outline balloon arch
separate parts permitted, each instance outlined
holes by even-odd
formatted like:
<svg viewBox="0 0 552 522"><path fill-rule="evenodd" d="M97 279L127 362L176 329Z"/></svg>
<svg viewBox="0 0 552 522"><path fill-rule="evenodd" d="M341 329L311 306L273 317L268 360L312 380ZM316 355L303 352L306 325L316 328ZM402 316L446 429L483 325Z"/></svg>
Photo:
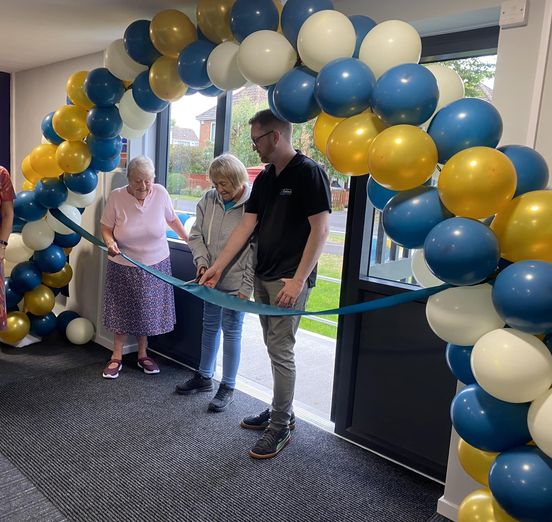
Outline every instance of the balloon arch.
<svg viewBox="0 0 552 522"><path fill-rule="evenodd" d="M398 244L415 251L412 260L413 275L425 287L447 282L455 286L429 298L426 317L435 334L447 342L446 357L452 373L466 385L454 398L451 408L452 423L461 437L458 453L463 469L483 487L467 496L459 509L459 520L512 520L544 522L552 518L552 191L547 190L548 168L540 153L519 144L497 147L503 130L499 112L485 100L464 97L463 82L454 71L441 65L420 66L421 40L414 27L397 19L377 24L365 15L348 17L334 9L331 0L288 0L283 8L278 0L198 0L197 28L183 12L163 9L150 20L136 20L104 52L104 67L72 74L67 82L68 104L45 116L41 124L44 140L24 158L21 168L26 181L15 202L16 223L5 257L15 265L7 282L8 328L0 336L6 342L17 343L30 331L45 336L59 325L77 343L94 335L85 319L53 314L54 296L73 276L65 256L81 239L50 214L49 209L56 208L78 224L83 210L95 200L99 171L109 172L119 164L123 137L131 140L143 135L170 102L197 91L212 97L250 82L266 88L270 108L278 117L298 124L316 118L313 141L337 171L352 176L369 175L368 196L373 205L381 210L385 233ZM426 184L436 177L436 187Z"/></svg>

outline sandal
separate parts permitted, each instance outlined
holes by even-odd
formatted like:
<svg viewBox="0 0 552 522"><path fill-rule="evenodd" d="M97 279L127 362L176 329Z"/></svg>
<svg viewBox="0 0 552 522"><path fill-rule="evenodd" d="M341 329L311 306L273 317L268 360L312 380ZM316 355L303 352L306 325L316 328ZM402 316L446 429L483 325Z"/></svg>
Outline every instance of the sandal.
<svg viewBox="0 0 552 522"><path fill-rule="evenodd" d="M143 369L144 373L149 374L157 374L161 372L158 366L152 358L146 356L138 359L137 364L140 369Z"/></svg>
<svg viewBox="0 0 552 522"><path fill-rule="evenodd" d="M102 378L110 379L114 379L118 377L119 373L122 368L122 361L118 359L111 359L107 364L103 371Z"/></svg>

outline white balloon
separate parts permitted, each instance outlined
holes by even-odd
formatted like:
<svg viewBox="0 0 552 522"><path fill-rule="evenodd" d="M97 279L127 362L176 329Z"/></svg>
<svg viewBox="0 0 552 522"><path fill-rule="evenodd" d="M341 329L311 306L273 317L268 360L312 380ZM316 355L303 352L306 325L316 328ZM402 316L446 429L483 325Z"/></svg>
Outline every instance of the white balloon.
<svg viewBox="0 0 552 522"><path fill-rule="evenodd" d="M442 285L444 282L436 277L429 268L426 262L423 249L417 249L412 252L411 265L412 273L421 287L426 288Z"/></svg>
<svg viewBox="0 0 552 522"><path fill-rule="evenodd" d="M74 232L67 227L57 219L48 211L47 213L46 220L49 226L56 232L60 234L70 234ZM81 215L79 211L76 207L68 205L64 202L59 208L60 211L71 220L78 225L80 225L82 219Z"/></svg>
<svg viewBox="0 0 552 522"><path fill-rule="evenodd" d="M24 242L21 234L15 233L11 233L8 239L8 244L5 250L5 260L15 263L27 262L34 252L34 249L29 248Z"/></svg>
<svg viewBox="0 0 552 522"><path fill-rule="evenodd" d="M120 135L128 140L141 138L145 133L146 131L145 129L141 130L134 129L129 127L123 122L123 126L120 132Z"/></svg>
<svg viewBox="0 0 552 522"><path fill-rule="evenodd" d="M80 317L74 319L69 322L66 328L66 336L71 343L79 345L88 343L93 339L95 331L93 323L89 320L85 318Z"/></svg>
<svg viewBox="0 0 552 522"><path fill-rule="evenodd" d="M390 20L378 24L369 31L362 42L359 52L359 59L369 66L377 79L390 68L405 63L418 63L421 55L421 39L415 28L408 23L398 20Z"/></svg>
<svg viewBox="0 0 552 522"><path fill-rule="evenodd" d="M4 263L4 276L6 277L10 277L13 269L18 263L13 263L9 261L6 260Z"/></svg>
<svg viewBox="0 0 552 522"><path fill-rule="evenodd" d="M321 10L309 16L303 24L298 34L297 44L298 52L304 64L312 70L318 72L328 63L336 58L352 57L356 43L356 34L354 26L347 16L335 10Z"/></svg>
<svg viewBox="0 0 552 522"><path fill-rule="evenodd" d="M449 343L465 346L473 346L482 335L505 326L504 322L497 313L492 302L492 287L488 284L480 284L480 285L457 287L447 289L434 295L429 298L426 307L426 315L429 325L437 336Z"/></svg>
<svg viewBox="0 0 552 522"><path fill-rule="evenodd" d="M533 401L529 409L528 416L528 424L529 430L534 442L536 443L540 450L544 452L548 457L552 458L552 389L546 391Z"/></svg>
<svg viewBox="0 0 552 522"><path fill-rule="evenodd" d="M283 35L275 31L261 30L253 33L246 37L241 43L238 55L238 66L243 76L256 85L267 86L274 84L287 72L293 68L297 60L297 55L292 45Z"/></svg>
<svg viewBox="0 0 552 522"><path fill-rule="evenodd" d="M34 250L42 250L51 245L55 237L55 233L45 220L39 220L27 223L23 226L21 235L24 243L30 248Z"/></svg>
<svg viewBox="0 0 552 522"><path fill-rule="evenodd" d="M511 328L491 331L481 337L475 344L471 354L471 367L478 384L488 393L496 398L507 402L518 403L530 402L549 389L552 384L552 355L544 343L533 335Z"/></svg>
<svg viewBox="0 0 552 522"><path fill-rule="evenodd" d="M133 129L138 130L144 130L149 128L155 121L156 117L156 113L146 112L137 105L133 97L132 90L128 89L122 96L119 106L119 112L124 124Z"/></svg>
<svg viewBox="0 0 552 522"><path fill-rule="evenodd" d="M233 42L227 41L218 45L210 54L207 61L207 73L212 83L218 88L224 90L235 90L245 85L247 81L243 76L238 66L237 59L240 48L240 46Z"/></svg>
<svg viewBox="0 0 552 522"><path fill-rule="evenodd" d="M108 46L104 52L104 57L103 62L105 67L115 76L121 80L126 81L134 81L137 75L147 70L147 66L137 63L129 56L124 47L123 39L119 39L114 41Z"/></svg>
<svg viewBox="0 0 552 522"><path fill-rule="evenodd" d="M442 64L433 63L424 66L432 73L436 79L439 91L439 99L437 107L435 111L436 112L445 106L455 101L464 97L465 90L463 81L456 71Z"/></svg>
<svg viewBox="0 0 552 522"><path fill-rule="evenodd" d="M96 199L96 189L92 190L94 191L84 194L76 193L68 189L68 196L65 202L65 204L73 206L79 208L83 208L93 203Z"/></svg>
<svg viewBox="0 0 552 522"><path fill-rule="evenodd" d="M191 229L195 223L196 219L196 217L194 216L192 216L185 221L184 225L184 229L188 235L189 236Z"/></svg>

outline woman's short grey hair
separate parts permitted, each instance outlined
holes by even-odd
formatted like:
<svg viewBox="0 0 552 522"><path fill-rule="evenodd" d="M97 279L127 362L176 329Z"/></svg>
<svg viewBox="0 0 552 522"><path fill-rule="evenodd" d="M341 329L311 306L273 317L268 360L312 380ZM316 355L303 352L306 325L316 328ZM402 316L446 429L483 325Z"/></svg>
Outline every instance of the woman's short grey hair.
<svg viewBox="0 0 552 522"><path fill-rule="evenodd" d="M239 189L248 184L249 179L247 171L245 166L238 158L231 154L223 154L213 159L209 167L209 177L214 183L222 178L227 180L235 190Z"/></svg>
<svg viewBox="0 0 552 522"><path fill-rule="evenodd" d="M134 158L130 161L127 167L127 178L131 178L132 175L136 172L144 173L149 175L153 180L155 177L155 168L152 160L148 157L142 155Z"/></svg>

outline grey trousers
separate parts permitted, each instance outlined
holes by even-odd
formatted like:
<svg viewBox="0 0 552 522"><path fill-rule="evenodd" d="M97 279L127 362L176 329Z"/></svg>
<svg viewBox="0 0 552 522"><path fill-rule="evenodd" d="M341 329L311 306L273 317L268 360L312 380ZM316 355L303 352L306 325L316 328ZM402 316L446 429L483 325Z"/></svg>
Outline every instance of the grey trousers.
<svg viewBox="0 0 552 522"><path fill-rule="evenodd" d="M287 427L292 413L296 374L294 354L295 337L300 321L300 316L259 316L263 331L264 340L270 358L273 377L273 395L270 427L276 429ZM255 301L261 303L275 305L276 296L283 286L283 282L279 280L273 281L264 281L255 277ZM295 309L304 310L311 290L306 283L296 302Z"/></svg>

